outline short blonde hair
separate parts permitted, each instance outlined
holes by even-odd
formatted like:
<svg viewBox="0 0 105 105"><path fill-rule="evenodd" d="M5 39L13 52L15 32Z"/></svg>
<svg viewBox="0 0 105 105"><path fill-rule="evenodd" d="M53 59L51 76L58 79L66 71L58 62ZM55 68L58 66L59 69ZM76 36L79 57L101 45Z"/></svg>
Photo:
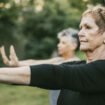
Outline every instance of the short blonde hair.
<svg viewBox="0 0 105 105"><path fill-rule="evenodd" d="M104 32L105 30L105 7L104 7L100 5L96 5L98 6L89 6L87 10L83 13L82 17L86 16L87 15L91 15L95 20L95 21L99 28L101 32Z"/></svg>

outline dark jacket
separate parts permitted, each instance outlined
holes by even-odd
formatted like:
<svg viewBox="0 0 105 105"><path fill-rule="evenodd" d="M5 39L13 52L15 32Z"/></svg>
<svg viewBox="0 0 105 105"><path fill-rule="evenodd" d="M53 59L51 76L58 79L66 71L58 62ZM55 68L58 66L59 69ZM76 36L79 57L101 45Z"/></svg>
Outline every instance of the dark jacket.
<svg viewBox="0 0 105 105"><path fill-rule="evenodd" d="M105 60L98 60L100 61L96 61L86 64L87 63L83 61L67 63L59 65L54 65L46 64L34 66L31 66L31 81L30 85L32 86L36 86L47 89L62 89L58 101L58 105L105 105Z"/></svg>

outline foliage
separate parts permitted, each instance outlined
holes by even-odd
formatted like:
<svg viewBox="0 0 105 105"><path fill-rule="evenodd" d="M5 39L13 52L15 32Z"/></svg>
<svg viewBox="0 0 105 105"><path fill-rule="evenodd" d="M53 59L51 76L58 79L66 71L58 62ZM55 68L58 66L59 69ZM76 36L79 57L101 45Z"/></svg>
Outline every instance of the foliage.
<svg viewBox="0 0 105 105"><path fill-rule="evenodd" d="M19 28L21 28L18 22L20 12L21 8L12 1L10 0L2 0L4 1L0 1L0 45L5 45L7 50L7 47L9 51L9 47L12 43L16 48L17 46L18 53L20 50L21 52L23 48L20 48L24 46L23 42L19 41L21 38L21 40L23 39L22 30Z"/></svg>
<svg viewBox="0 0 105 105"><path fill-rule="evenodd" d="M25 58L39 59L46 58L50 57L52 52L57 49L55 47L58 41L57 38L57 33L62 30L66 28L71 27L78 29L82 12L85 10L88 4L94 4L103 3L103 0L78 0L80 1L74 0L29 0L19 0L18 4L17 2L16 4L15 0L0 0L0 45L4 45L6 46L6 50L8 53L9 47L12 43L13 44L20 59ZM42 6L42 10L40 11L36 10L36 8L39 4L37 3L40 1L40 5Z"/></svg>
<svg viewBox="0 0 105 105"><path fill-rule="evenodd" d="M26 50L26 54L28 58L46 58L51 55L52 51L56 49L57 39L57 33L63 29L65 28L72 27L77 28L79 24L80 18L80 16L81 12L77 9L79 8L70 8L72 7L68 4L68 0L62 0L62 2L57 0L54 0L53 3L50 1L46 1L44 7L43 6L43 11L39 12L32 11L31 9L28 11L24 13L25 18L24 31L24 35L29 38L29 42L27 43Z"/></svg>

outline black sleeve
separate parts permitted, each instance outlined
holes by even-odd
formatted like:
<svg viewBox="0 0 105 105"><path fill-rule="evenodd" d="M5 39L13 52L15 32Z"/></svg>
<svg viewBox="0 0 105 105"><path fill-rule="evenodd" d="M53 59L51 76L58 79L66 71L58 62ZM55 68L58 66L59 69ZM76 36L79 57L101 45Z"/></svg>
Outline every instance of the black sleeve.
<svg viewBox="0 0 105 105"><path fill-rule="evenodd" d="M56 65L44 64L35 66L31 66L31 81L30 85L32 86L36 86L47 89L69 89L74 91L85 92L105 92L105 61L103 60L99 60L101 61L97 61L90 63L86 64L72 65L60 64L62 65Z"/></svg>

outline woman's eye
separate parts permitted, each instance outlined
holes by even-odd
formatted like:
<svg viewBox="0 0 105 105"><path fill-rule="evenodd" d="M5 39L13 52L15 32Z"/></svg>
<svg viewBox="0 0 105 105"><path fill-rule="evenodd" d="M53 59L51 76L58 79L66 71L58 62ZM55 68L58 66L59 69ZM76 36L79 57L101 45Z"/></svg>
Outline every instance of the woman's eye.
<svg viewBox="0 0 105 105"><path fill-rule="evenodd" d="M87 29L91 29L91 27L90 26L86 26Z"/></svg>
<svg viewBox="0 0 105 105"><path fill-rule="evenodd" d="M64 44L65 44L65 42L61 42Z"/></svg>

